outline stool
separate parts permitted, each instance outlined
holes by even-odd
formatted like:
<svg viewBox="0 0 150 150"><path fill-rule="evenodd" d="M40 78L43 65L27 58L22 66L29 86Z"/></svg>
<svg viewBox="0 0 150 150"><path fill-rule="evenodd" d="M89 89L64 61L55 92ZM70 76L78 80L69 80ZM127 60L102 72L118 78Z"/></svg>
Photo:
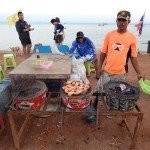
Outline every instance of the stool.
<svg viewBox="0 0 150 150"><path fill-rule="evenodd" d="M4 70L6 71L8 67L14 67L15 69L16 65L15 59L13 54L4 54L3 56ZM13 64L9 64L7 63L7 59L11 59L12 63Z"/></svg>
<svg viewBox="0 0 150 150"><path fill-rule="evenodd" d="M86 61L85 63L85 67L88 75L90 75L91 72L97 73L96 72L95 68L91 61Z"/></svg>
<svg viewBox="0 0 150 150"><path fill-rule="evenodd" d="M4 74L1 66L0 67L0 84L2 82L4 78Z"/></svg>

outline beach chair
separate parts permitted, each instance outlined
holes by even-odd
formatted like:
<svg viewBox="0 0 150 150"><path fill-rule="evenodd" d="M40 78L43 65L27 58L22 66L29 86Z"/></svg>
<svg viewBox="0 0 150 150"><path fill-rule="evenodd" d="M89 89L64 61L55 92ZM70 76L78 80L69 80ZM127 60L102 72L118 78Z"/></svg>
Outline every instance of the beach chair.
<svg viewBox="0 0 150 150"><path fill-rule="evenodd" d="M41 46L34 46L34 53L36 53L36 49L40 50L39 51L39 53L52 53L51 48L51 46L45 46L41 45L43 46L39 45Z"/></svg>
<svg viewBox="0 0 150 150"><path fill-rule="evenodd" d="M69 54L69 47L66 45L58 45L57 47L59 51L65 54Z"/></svg>
<svg viewBox="0 0 150 150"><path fill-rule="evenodd" d="M4 54L3 56L4 70L5 71L6 71L8 67L14 67L15 69L16 65L16 62L13 54ZM10 58L11 62L9 65L8 61Z"/></svg>

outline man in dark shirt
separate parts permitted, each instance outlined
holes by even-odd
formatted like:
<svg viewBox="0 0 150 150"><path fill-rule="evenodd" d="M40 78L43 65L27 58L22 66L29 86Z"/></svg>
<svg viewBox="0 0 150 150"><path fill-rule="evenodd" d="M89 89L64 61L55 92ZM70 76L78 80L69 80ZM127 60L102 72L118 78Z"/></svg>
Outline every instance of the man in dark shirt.
<svg viewBox="0 0 150 150"><path fill-rule="evenodd" d="M15 27L16 25L16 29L18 33L19 37L20 40L23 47L23 51L26 58L30 56L31 47L32 47L30 36L29 30L30 31L34 30L35 29L30 27L32 26L30 25L25 21L24 20L24 16L22 12L18 12L18 16L19 20L17 21Z"/></svg>
<svg viewBox="0 0 150 150"><path fill-rule="evenodd" d="M57 21L56 19L52 19L51 22L55 27L54 33L54 37L55 43L59 45L62 44L62 43L64 39L64 26Z"/></svg>

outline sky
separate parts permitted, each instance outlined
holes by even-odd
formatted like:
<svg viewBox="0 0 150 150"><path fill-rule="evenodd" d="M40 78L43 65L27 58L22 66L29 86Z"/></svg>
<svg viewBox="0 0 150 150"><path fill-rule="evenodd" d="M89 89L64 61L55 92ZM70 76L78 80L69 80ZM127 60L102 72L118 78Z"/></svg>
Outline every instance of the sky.
<svg viewBox="0 0 150 150"><path fill-rule="evenodd" d="M89 22L93 23L98 22L114 22L116 18L116 14L121 10L126 10L130 11L132 16L131 21L134 23L138 22L140 18L143 14L145 9L146 9L146 13L145 20L146 23L150 23L150 13L149 0L140 0L142 1L136 0L73 0L21 0L0 0L0 22L6 20L6 17L14 13L20 9L22 9L23 12L26 18L32 21L46 22L50 20L51 18L56 17L60 17L63 22Z"/></svg>

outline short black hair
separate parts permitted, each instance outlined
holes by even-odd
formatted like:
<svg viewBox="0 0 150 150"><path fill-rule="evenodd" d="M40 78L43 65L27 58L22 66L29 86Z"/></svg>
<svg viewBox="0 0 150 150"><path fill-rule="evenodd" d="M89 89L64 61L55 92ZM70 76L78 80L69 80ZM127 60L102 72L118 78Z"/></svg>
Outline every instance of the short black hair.
<svg viewBox="0 0 150 150"><path fill-rule="evenodd" d="M57 22L56 19L52 19L51 21L52 25L54 22Z"/></svg>
<svg viewBox="0 0 150 150"><path fill-rule="evenodd" d="M60 18L56 17L55 19L59 24L60 22Z"/></svg>
<svg viewBox="0 0 150 150"><path fill-rule="evenodd" d="M18 17L21 13L22 14L24 13L19 11L18 13Z"/></svg>

